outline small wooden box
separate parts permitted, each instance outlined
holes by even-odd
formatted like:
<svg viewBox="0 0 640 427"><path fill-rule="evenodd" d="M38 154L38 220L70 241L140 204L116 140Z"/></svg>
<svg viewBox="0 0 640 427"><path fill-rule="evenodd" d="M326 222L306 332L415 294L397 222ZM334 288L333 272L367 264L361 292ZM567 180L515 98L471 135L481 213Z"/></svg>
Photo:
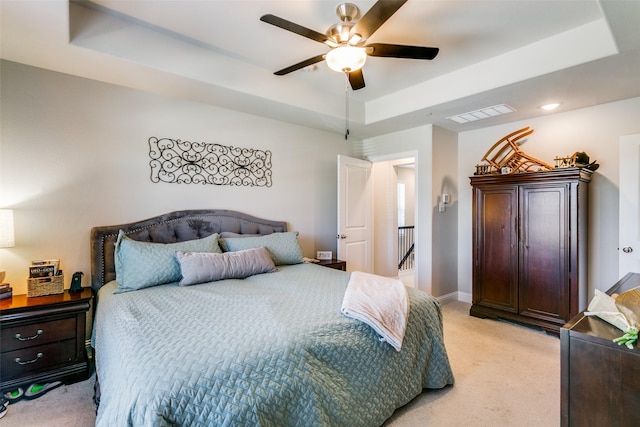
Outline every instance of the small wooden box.
<svg viewBox="0 0 640 427"><path fill-rule="evenodd" d="M64 291L64 275L35 278L29 278L28 282L27 297L33 297L57 294L62 294Z"/></svg>

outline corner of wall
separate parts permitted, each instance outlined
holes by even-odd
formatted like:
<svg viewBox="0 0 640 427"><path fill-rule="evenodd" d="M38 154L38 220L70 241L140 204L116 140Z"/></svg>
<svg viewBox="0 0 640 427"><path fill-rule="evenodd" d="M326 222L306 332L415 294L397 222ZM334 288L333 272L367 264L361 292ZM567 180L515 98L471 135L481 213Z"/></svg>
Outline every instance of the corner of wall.
<svg viewBox="0 0 640 427"><path fill-rule="evenodd" d="M433 131L432 204L433 219L432 224L432 277L433 283L432 294L436 296L447 295L458 291L458 232L458 141L456 133L434 126ZM445 193L449 199L442 212L439 208Z"/></svg>

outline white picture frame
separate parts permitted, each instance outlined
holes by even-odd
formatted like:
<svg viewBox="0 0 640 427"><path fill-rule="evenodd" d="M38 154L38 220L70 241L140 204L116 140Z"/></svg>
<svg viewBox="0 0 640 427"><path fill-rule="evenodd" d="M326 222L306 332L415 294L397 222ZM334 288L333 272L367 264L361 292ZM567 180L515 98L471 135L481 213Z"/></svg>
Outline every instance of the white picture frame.
<svg viewBox="0 0 640 427"><path fill-rule="evenodd" d="M332 251L317 251L317 253L316 258L319 260L330 260L333 258L332 253Z"/></svg>

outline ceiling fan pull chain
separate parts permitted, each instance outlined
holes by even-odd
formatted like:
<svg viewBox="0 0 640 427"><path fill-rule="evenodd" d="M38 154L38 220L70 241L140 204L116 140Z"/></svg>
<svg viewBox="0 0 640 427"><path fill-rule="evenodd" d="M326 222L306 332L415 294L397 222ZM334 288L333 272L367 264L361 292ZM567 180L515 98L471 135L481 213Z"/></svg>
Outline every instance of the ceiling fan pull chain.
<svg viewBox="0 0 640 427"><path fill-rule="evenodd" d="M345 72L346 83L345 86L345 140L348 140L349 133L349 88L350 86L347 72Z"/></svg>

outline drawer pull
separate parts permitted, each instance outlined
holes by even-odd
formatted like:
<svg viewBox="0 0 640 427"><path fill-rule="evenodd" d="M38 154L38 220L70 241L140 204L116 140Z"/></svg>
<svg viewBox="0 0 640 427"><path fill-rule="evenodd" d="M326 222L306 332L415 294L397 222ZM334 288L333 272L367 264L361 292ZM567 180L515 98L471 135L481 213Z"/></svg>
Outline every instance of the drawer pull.
<svg viewBox="0 0 640 427"><path fill-rule="evenodd" d="M42 357L43 357L43 354L41 353L37 353L36 358L29 361L22 361L19 357L15 359L15 362L20 365L24 365L33 363L35 362Z"/></svg>
<svg viewBox="0 0 640 427"><path fill-rule="evenodd" d="M35 339L44 332L40 329L38 329L35 335L30 337L23 338L19 332L14 337L20 341L26 341Z"/></svg>

